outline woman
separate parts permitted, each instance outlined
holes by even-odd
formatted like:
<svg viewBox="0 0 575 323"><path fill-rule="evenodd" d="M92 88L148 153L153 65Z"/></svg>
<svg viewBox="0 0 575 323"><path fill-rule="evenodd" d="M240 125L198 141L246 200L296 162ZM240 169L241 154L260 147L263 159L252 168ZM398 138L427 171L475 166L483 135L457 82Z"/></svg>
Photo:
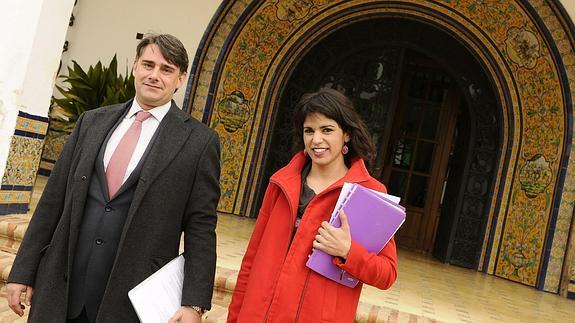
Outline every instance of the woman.
<svg viewBox="0 0 575 323"><path fill-rule="evenodd" d="M397 274L396 246L393 238L378 255L369 252L351 239L345 213L340 213L342 228L336 228L327 224L344 182L353 182L385 193L385 186L369 175L365 163L371 160L374 149L366 128L347 97L333 89L323 89L317 92L304 95L297 106L294 121L296 147L300 150L287 165L271 177L253 233L243 260L229 309L228 322L353 322L362 287L361 282L354 288L343 286L312 271L305 264L313 247L324 251L333 256L334 263L362 282L383 289L389 289L394 282Z"/></svg>

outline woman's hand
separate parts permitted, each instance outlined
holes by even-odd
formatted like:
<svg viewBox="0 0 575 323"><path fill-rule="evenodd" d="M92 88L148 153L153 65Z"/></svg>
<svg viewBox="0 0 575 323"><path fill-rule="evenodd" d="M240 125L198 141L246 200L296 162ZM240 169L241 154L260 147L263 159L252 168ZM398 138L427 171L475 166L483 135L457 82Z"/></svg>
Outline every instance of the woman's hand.
<svg viewBox="0 0 575 323"><path fill-rule="evenodd" d="M339 210L339 218L341 222L341 227L337 228L331 225L327 221L322 222L321 227L320 227L313 243L313 247L323 251L333 256L341 257L346 260L351 246L351 242L352 242L349 225L346 214L343 210Z"/></svg>

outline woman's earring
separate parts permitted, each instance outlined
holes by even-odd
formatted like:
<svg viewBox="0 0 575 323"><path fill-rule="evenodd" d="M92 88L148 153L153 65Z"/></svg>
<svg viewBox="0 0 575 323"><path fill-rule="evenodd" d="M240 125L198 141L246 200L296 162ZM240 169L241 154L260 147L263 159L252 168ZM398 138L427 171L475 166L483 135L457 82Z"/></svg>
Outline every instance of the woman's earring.
<svg viewBox="0 0 575 323"><path fill-rule="evenodd" d="M345 155L349 152L349 149L347 145L345 143L344 146L342 148L342 154Z"/></svg>

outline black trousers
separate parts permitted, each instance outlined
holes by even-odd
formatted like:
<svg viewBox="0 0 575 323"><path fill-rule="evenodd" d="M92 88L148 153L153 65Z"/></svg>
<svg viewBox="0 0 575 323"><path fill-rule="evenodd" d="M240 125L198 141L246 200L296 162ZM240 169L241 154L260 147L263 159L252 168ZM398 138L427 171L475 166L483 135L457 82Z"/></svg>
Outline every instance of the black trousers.
<svg viewBox="0 0 575 323"><path fill-rule="evenodd" d="M79 315L78 317L71 319L67 319L67 323L92 323L87 316L85 306L82 311Z"/></svg>

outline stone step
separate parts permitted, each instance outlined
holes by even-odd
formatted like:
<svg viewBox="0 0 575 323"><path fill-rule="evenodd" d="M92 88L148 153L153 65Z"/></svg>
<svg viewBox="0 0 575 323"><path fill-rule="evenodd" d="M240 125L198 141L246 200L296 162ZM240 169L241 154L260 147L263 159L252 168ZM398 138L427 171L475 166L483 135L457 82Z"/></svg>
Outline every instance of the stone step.
<svg viewBox="0 0 575 323"><path fill-rule="evenodd" d="M13 253L2 250L0 250L0 270L1 274L0 283L0 287L4 288L5 284L6 281L10 272L13 262L14 262L15 254Z"/></svg>
<svg viewBox="0 0 575 323"><path fill-rule="evenodd" d="M16 253L19 247L30 220L31 215L24 214L22 215L9 215L0 217L0 249L7 252Z"/></svg>

